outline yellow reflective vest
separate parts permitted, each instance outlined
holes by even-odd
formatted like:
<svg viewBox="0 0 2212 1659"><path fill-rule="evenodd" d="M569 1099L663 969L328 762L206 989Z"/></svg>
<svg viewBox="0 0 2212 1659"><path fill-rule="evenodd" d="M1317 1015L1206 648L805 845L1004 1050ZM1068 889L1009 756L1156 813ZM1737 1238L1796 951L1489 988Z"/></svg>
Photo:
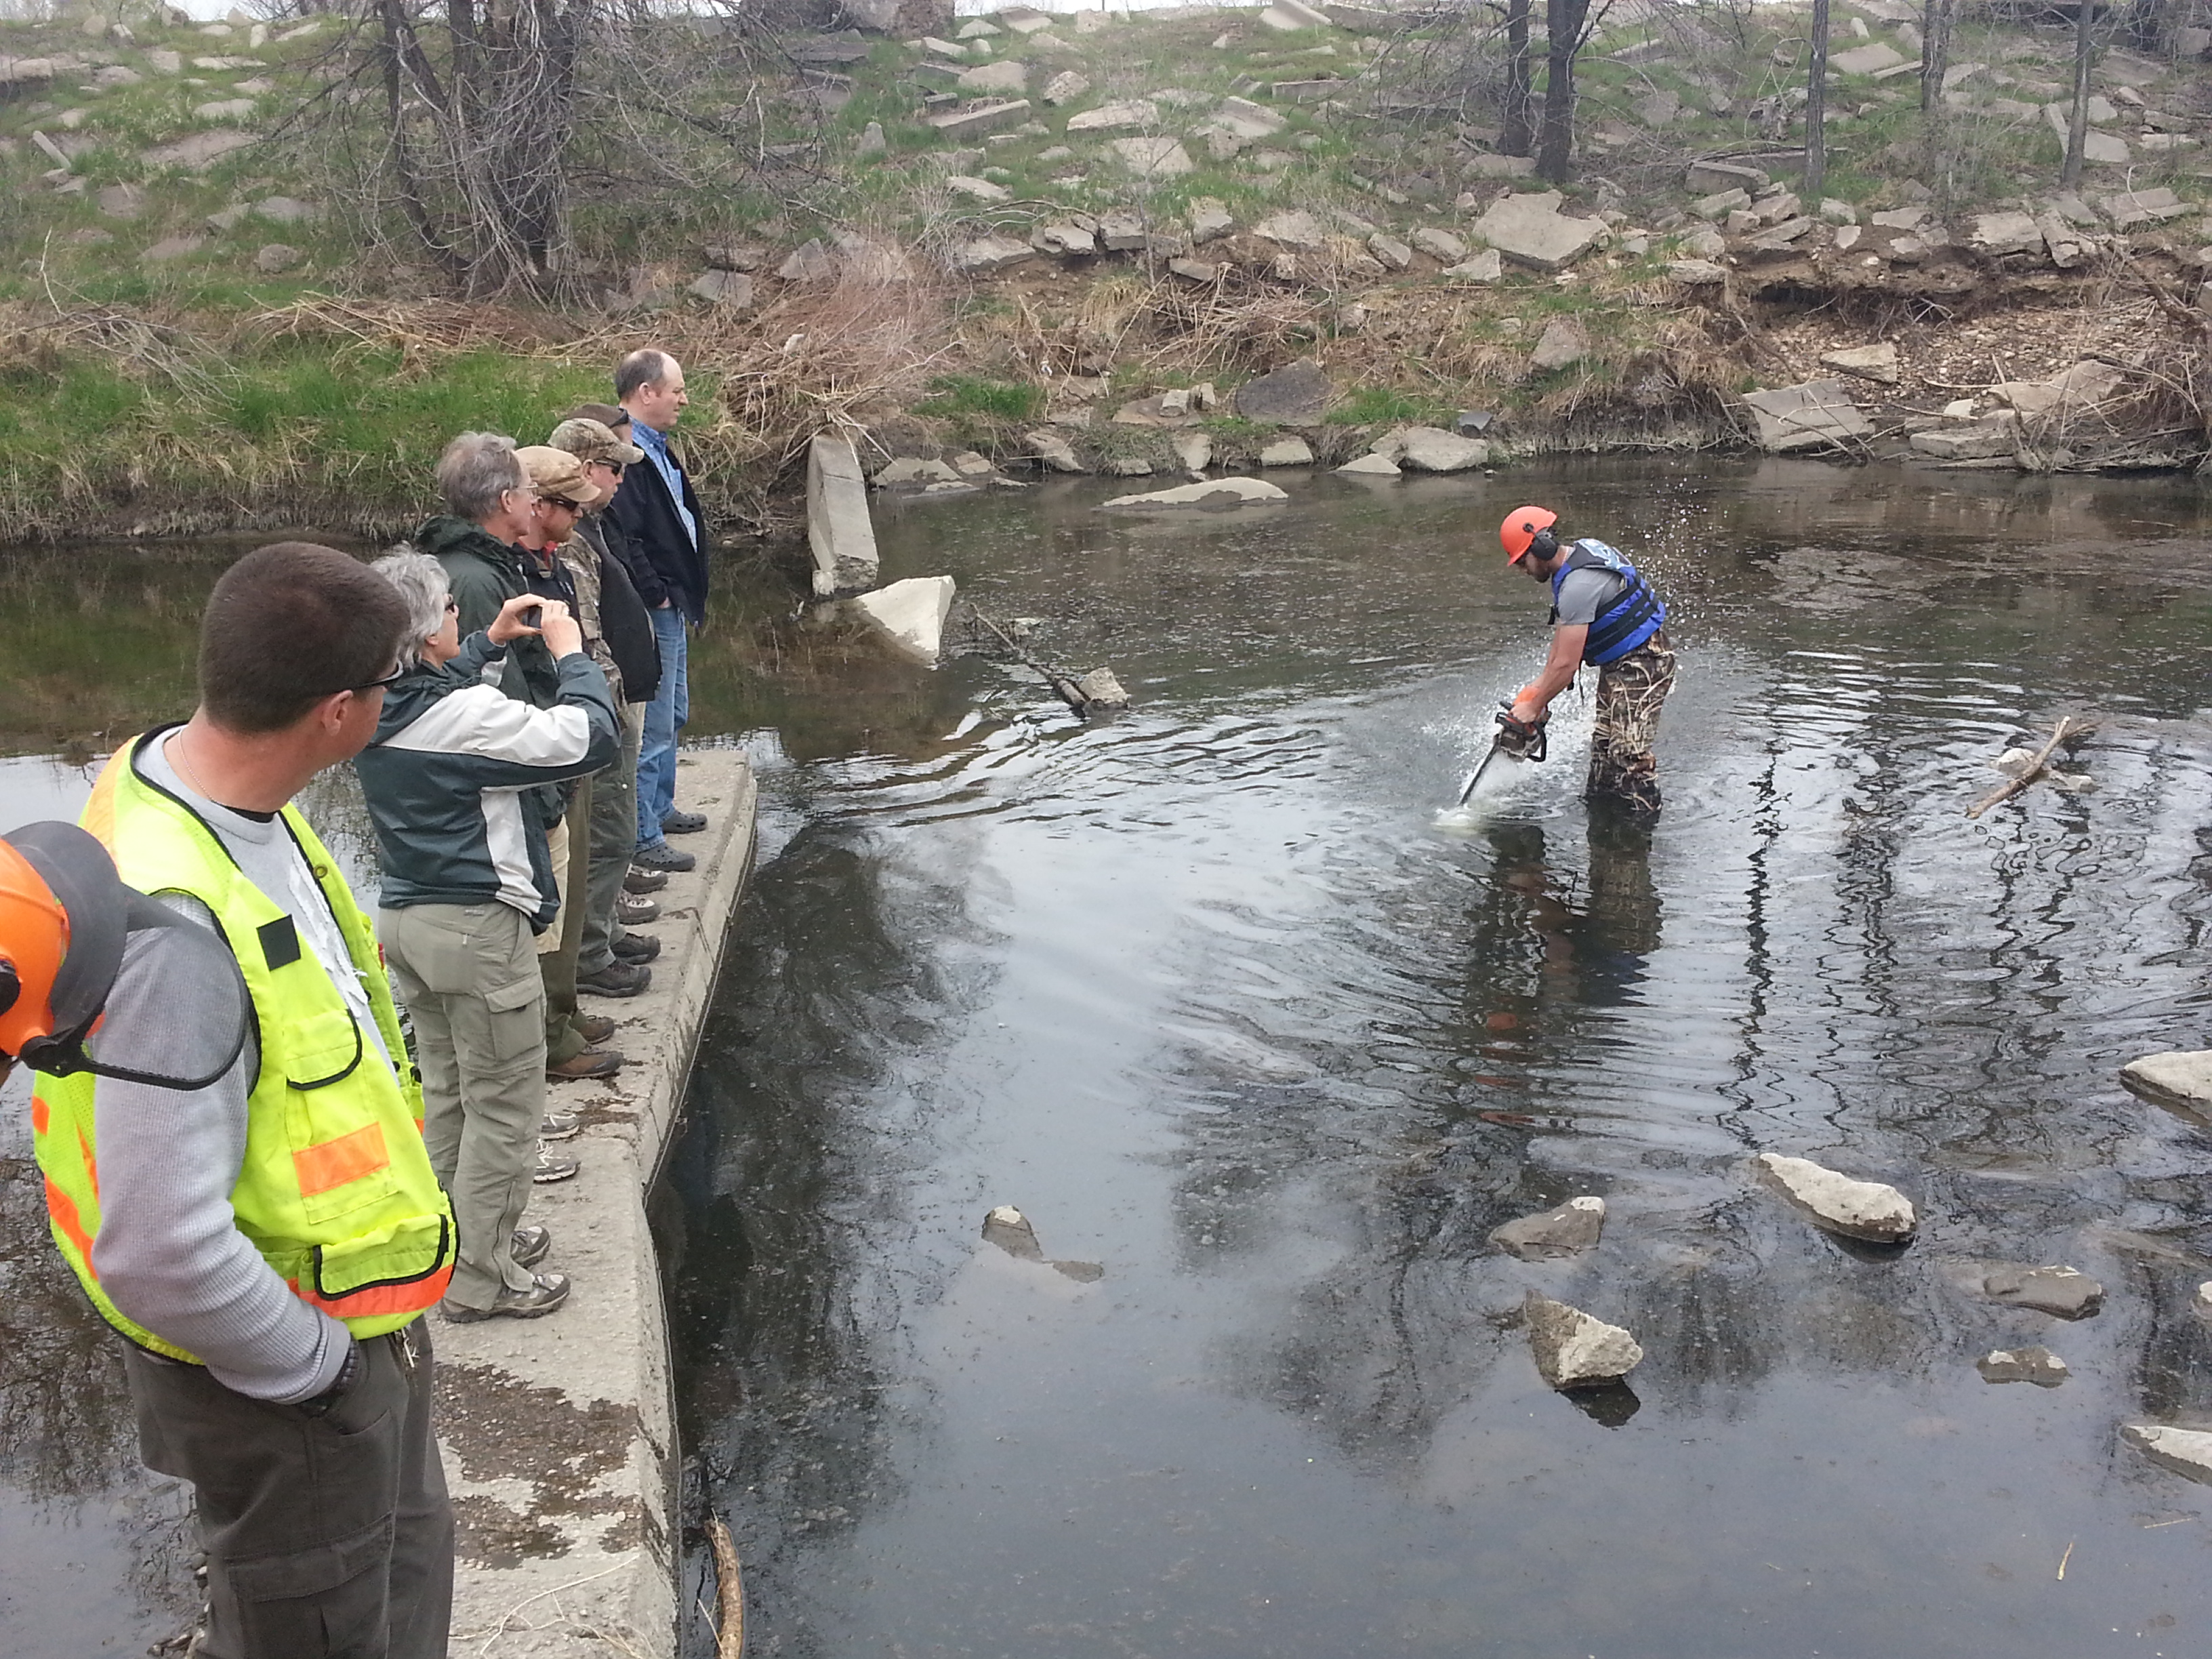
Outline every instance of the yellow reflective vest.
<svg viewBox="0 0 2212 1659"><path fill-rule="evenodd" d="M179 799L143 777L135 763L150 734L131 742L106 767L80 822L109 849L125 883L149 894L187 893L206 905L238 962L252 1000L260 1064L249 1096L247 1144L231 1200L240 1228L301 1299L343 1321L358 1338L405 1326L444 1294L459 1248L450 1206L431 1170L421 1131L422 1103L374 933L326 848L293 805L281 814L331 906L395 1067L388 1069L304 937L237 866L212 830ZM185 1362L198 1358L125 1316L103 1291L92 1258L101 1218L94 1127L100 1079L37 1076L32 1121L55 1241L100 1313L135 1343Z"/></svg>

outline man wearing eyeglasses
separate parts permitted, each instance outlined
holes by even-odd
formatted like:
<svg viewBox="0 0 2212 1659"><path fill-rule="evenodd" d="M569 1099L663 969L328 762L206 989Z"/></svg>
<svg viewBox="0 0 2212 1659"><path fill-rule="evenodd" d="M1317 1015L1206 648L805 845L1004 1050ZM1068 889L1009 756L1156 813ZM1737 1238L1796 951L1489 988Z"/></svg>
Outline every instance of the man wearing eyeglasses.
<svg viewBox="0 0 2212 1659"><path fill-rule="evenodd" d="M454 1524L432 1425L431 1346L420 1315L444 1295L457 1261L453 1219L420 1133L422 1102L374 934L332 857L291 802L312 777L357 755L375 733L409 618L391 587L343 552L289 542L250 552L217 580L202 621L198 708L188 721L127 741L102 773L82 817L126 883L218 933L241 977L252 1013L226 1068L198 1087L151 1086L144 1075L40 1075L31 1117L57 1243L96 1309L118 1330L147 1464L197 1486L197 1522L207 1555L208 1653L268 1659L344 1650L398 1659L441 1659L447 1650ZM125 954L115 986L117 1018L210 1017L214 977L143 983L151 960Z"/></svg>

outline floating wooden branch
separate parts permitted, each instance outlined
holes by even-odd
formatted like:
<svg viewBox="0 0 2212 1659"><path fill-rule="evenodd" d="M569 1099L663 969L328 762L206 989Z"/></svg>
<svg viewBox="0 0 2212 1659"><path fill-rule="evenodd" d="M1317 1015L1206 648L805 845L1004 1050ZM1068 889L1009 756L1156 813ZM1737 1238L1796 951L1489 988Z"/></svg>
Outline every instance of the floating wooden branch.
<svg viewBox="0 0 2212 1659"><path fill-rule="evenodd" d="M2027 764L2005 783L1966 811L1968 819L1977 819L1990 809L2018 794L2039 779L2050 775L2048 763L2054 751L2069 736L2080 738L2094 728L2063 716L2057 721L2051 736Z"/></svg>
<svg viewBox="0 0 2212 1659"><path fill-rule="evenodd" d="M719 1617L716 1659L742 1659L744 1645L744 1602L740 1562L728 1527L719 1515L708 1516L708 1528L716 1566Z"/></svg>
<svg viewBox="0 0 2212 1659"><path fill-rule="evenodd" d="M1087 716L1097 711L1125 707L1128 699L1108 670L1100 670L1091 678L1095 688L1087 692L1083 684L1030 656L1008 634L971 603L970 608L978 621L1000 640L1009 652L1041 677L1074 712ZM1104 690L1098 690L1097 683L1103 682Z"/></svg>

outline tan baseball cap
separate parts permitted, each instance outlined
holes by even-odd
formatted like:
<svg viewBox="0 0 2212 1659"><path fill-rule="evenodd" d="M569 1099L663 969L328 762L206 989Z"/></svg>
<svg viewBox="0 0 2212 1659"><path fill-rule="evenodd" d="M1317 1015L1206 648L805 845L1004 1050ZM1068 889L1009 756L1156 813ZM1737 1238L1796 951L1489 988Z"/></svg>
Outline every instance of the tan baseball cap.
<svg viewBox="0 0 2212 1659"><path fill-rule="evenodd" d="M566 449L543 445L519 447L514 453L524 466L532 483L541 496L557 496L580 507L588 507L601 499L603 491L592 481L582 459Z"/></svg>
<svg viewBox="0 0 2212 1659"><path fill-rule="evenodd" d="M627 465L642 461L645 458L643 449L620 438L604 422L589 417L570 417L556 427L548 439L548 445L574 455L582 461Z"/></svg>

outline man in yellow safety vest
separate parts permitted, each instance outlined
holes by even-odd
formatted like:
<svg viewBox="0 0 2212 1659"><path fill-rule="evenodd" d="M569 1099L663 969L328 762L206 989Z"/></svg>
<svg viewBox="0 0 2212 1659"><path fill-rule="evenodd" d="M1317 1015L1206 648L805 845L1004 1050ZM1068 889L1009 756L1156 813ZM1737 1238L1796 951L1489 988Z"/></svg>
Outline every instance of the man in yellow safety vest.
<svg viewBox="0 0 2212 1659"><path fill-rule="evenodd" d="M242 1659L345 1654L375 1659L443 1659L450 1614L454 1524L430 1421L430 1352L422 1313L443 1295L457 1253L452 1212L422 1146L420 1097L370 925L291 797L319 772L356 754L375 732L383 690L398 668L407 614L389 585L342 552L293 542L251 552L217 580L202 623L199 708L188 722L133 738L107 764L82 818L127 884L211 929L228 947L223 974L147 929L124 949L87 1068L41 1054L32 1117L55 1241L97 1309L119 1332L148 1465L194 1483L209 1578L207 1653ZM242 1024L243 1037L203 1076L155 1076L130 1056L178 1052Z"/></svg>

